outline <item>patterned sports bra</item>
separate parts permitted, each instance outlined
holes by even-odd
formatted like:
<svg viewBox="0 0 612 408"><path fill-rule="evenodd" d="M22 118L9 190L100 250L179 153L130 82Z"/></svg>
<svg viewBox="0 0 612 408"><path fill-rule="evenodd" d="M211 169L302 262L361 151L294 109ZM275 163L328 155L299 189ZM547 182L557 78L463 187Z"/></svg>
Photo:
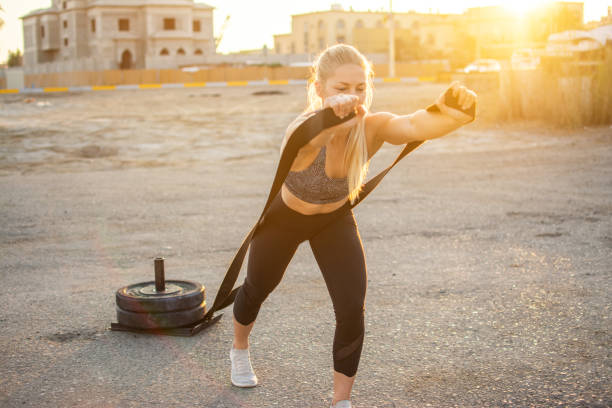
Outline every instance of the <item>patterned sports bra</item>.
<svg viewBox="0 0 612 408"><path fill-rule="evenodd" d="M326 146L321 146L319 153L310 166L301 171L290 171L285 180L286 187L297 197L304 201L315 204L323 204L340 201L348 196L348 181L347 177L341 178L329 178L325 172L326 152Z"/></svg>

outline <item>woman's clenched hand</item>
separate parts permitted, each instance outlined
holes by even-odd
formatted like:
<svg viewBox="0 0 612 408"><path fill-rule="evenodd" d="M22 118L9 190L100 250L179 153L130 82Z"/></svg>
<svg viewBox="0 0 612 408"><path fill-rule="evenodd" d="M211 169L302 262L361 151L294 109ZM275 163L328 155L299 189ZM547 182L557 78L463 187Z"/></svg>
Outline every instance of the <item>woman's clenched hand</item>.
<svg viewBox="0 0 612 408"><path fill-rule="evenodd" d="M477 102L477 94L473 91L460 84L460 83L456 81L451 84L449 88L452 93L452 96L457 99L460 108L465 111L469 109L474 104ZM436 105L440 108L440 112L453 118L463 124L471 122L474 118L466 113L451 107L445 104L445 95L448 89L440 95L436 101Z"/></svg>
<svg viewBox="0 0 612 408"><path fill-rule="evenodd" d="M342 118L348 115L352 112L358 113L357 109L360 107L364 108L360 103L359 97L355 95L345 94L338 94L325 98L323 108L330 107L338 117Z"/></svg>
<svg viewBox="0 0 612 408"><path fill-rule="evenodd" d="M357 115L355 117L339 125L333 127L334 131L341 128L349 128L357 124L366 113L365 107L359 103L360 100L358 96L346 94L337 94L329 97L324 100L323 108L331 107L337 117L343 118L353 112Z"/></svg>

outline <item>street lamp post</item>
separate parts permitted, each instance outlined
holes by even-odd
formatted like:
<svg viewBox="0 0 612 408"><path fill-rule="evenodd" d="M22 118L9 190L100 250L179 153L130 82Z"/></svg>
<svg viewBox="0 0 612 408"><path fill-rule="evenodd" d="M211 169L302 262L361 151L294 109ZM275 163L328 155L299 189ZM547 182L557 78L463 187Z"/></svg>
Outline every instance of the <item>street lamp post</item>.
<svg viewBox="0 0 612 408"><path fill-rule="evenodd" d="M389 65L388 63L389 69L388 76L394 79L395 75L395 57L394 34L394 30L395 26L393 17L392 4L392 0L389 0L389 59Z"/></svg>

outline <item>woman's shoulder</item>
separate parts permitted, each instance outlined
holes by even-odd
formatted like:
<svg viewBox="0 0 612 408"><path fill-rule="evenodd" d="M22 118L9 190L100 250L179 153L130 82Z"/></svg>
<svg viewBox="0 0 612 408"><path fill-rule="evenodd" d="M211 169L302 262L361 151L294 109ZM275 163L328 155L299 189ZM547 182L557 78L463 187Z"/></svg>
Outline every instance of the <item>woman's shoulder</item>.
<svg viewBox="0 0 612 408"><path fill-rule="evenodd" d="M307 111L298 115L288 126L286 130L282 141L280 150L281 154L288 140L291 135L299 126L303 122L311 116L317 112L311 111Z"/></svg>
<svg viewBox="0 0 612 408"><path fill-rule="evenodd" d="M305 111L298 115L288 126L285 132L285 134L283 140L283 146L286 141L297 128L306 120L317 113L316 111Z"/></svg>
<svg viewBox="0 0 612 408"><path fill-rule="evenodd" d="M287 136L293 132L299 125L311 116L315 114L317 112L313 111L308 111L300 114L288 125L285 136Z"/></svg>

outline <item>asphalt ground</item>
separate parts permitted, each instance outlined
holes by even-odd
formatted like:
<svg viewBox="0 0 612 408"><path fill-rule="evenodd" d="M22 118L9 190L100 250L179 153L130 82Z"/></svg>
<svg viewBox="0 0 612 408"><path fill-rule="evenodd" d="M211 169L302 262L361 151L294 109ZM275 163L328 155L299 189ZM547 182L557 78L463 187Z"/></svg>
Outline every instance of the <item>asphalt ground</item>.
<svg viewBox="0 0 612 408"><path fill-rule="evenodd" d="M110 332L110 323L116 321L114 292L120 287L153 278L153 257L166 257L166 278L201 281L211 303L232 257L262 209L275 169L282 129L302 104L293 97L303 91L297 88L260 101L243 88L211 97L211 91L118 92L112 95L70 94L27 103L15 96L2 99L0 134L0 302L1 306L0 407L327 407L331 399L334 317L329 295L307 243L299 248L280 285L264 303L251 337L251 356L261 385L252 389L237 389L230 384L231 306L217 324L190 338ZM534 124L473 125L442 139L428 142L395 167L376 191L355 210L368 264L365 343L352 397L354 407L612 407L612 131L608 128L553 130ZM439 87L379 88L380 99L393 101L411 92L434 97ZM207 114L190 126L184 114L195 98ZM390 162L399 149L387 148L375 158L370 175ZM221 110L240 102L246 105L226 118ZM287 108L276 115L266 113L270 102Z"/></svg>

